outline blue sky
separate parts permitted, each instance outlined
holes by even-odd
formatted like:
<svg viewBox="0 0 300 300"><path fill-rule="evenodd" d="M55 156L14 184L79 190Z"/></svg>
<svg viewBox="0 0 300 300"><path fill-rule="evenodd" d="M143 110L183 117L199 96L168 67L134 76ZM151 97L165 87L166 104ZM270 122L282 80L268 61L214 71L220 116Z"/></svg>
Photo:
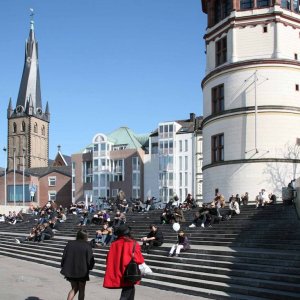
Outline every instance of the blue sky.
<svg viewBox="0 0 300 300"><path fill-rule="evenodd" d="M29 8L35 8L35 31L39 46L39 56L43 109L48 100L51 114L50 131L50 159L56 155L58 143L62 146L62 152L68 155L77 152L92 141L93 136L97 133L109 133L121 126L127 126L137 133L148 133L155 129L158 122L187 118L190 112L194 112L198 115L202 115L202 100L201 81L204 76L205 62L203 35L206 27L206 16L202 13L201 0L41 0L37 1L15 0L1 0L0 6L1 22L0 30L1 42L0 53L1 57L0 80L0 149L7 144L7 123L6 110L10 96L15 107L24 61L24 47L29 31ZM0 165L4 166L4 152L0 151Z"/></svg>

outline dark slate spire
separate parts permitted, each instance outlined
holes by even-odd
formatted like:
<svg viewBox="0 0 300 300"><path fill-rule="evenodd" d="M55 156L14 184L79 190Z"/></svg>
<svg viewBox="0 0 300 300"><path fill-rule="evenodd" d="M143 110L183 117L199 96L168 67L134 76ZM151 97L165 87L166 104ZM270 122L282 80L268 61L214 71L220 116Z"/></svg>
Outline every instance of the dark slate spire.
<svg viewBox="0 0 300 300"><path fill-rule="evenodd" d="M48 102L47 100L45 111L45 116L48 122L50 122L50 111Z"/></svg>
<svg viewBox="0 0 300 300"><path fill-rule="evenodd" d="M25 52L25 59L23 71L17 102L16 109L20 112L23 110L30 114L41 114L42 110L42 105L40 83L39 67L38 58L38 44L35 39L34 28L34 22L35 21L31 20L30 25L30 30L28 40L26 41ZM31 107L26 107L30 104Z"/></svg>
<svg viewBox="0 0 300 300"><path fill-rule="evenodd" d="M7 117L10 118L12 116L13 112L12 101L10 97L7 111Z"/></svg>

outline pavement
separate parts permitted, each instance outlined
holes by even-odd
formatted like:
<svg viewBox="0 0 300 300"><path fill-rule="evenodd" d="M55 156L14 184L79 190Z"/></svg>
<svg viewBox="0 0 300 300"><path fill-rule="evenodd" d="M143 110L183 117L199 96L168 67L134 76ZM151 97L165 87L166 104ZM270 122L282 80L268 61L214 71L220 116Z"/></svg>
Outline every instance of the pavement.
<svg viewBox="0 0 300 300"><path fill-rule="evenodd" d="M60 270L56 268L0 255L0 264L1 268L0 275L0 300L65 300L70 289L70 285L59 272ZM154 299L175 300L200 300L205 298L198 297L167 291L141 286L136 286L136 291L135 300L150 300ZM90 281L87 282L85 300L99 299L104 300L119 300L121 289L106 289L102 287L103 279L95 276L90 276ZM77 296L73 299L78 299Z"/></svg>

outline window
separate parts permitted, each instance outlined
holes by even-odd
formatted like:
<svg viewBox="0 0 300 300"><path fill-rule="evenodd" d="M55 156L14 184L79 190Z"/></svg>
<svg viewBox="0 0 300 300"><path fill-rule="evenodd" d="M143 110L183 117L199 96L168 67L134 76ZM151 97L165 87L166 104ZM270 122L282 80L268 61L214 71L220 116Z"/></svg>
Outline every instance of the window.
<svg viewBox="0 0 300 300"><path fill-rule="evenodd" d="M217 41L216 44L216 66L218 66L226 62L227 60L227 37L223 37L223 38Z"/></svg>
<svg viewBox="0 0 300 300"><path fill-rule="evenodd" d="M56 186L56 177L54 176L52 177L48 177L48 185L51 186Z"/></svg>
<svg viewBox="0 0 300 300"><path fill-rule="evenodd" d="M140 173L133 173L132 176L132 186L137 187L141 186L140 185Z"/></svg>
<svg viewBox="0 0 300 300"><path fill-rule="evenodd" d="M132 167L133 171L139 171L140 169L140 165L139 158L137 157L133 157L132 160Z"/></svg>
<svg viewBox="0 0 300 300"><path fill-rule="evenodd" d="M182 152L183 150L183 142L181 139L179 142L179 152Z"/></svg>
<svg viewBox="0 0 300 300"><path fill-rule="evenodd" d="M298 54L296 52L294 55L294 59L297 60L298 60Z"/></svg>
<svg viewBox="0 0 300 300"><path fill-rule="evenodd" d="M268 29L267 26L263 26L263 33L267 33Z"/></svg>
<svg viewBox="0 0 300 300"><path fill-rule="evenodd" d="M24 120L22 123L21 131L24 132L25 132L26 126Z"/></svg>
<svg viewBox="0 0 300 300"><path fill-rule="evenodd" d="M227 17L230 13L232 9L231 0L216 0L215 5L215 24Z"/></svg>
<svg viewBox="0 0 300 300"><path fill-rule="evenodd" d="M13 133L16 133L17 132L17 128L16 123L13 123Z"/></svg>
<svg viewBox="0 0 300 300"><path fill-rule="evenodd" d="M44 137L45 135L45 126L43 125L41 129L41 133Z"/></svg>
<svg viewBox="0 0 300 300"><path fill-rule="evenodd" d="M94 149L93 147L94 152L97 152L99 148L99 145L98 144L94 144Z"/></svg>
<svg viewBox="0 0 300 300"><path fill-rule="evenodd" d="M188 170L188 156L185 156L185 170Z"/></svg>
<svg viewBox="0 0 300 300"><path fill-rule="evenodd" d="M224 85L222 84L212 88L212 114L214 114L224 111Z"/></svg>
<svg viewBox="0 0 300 300"><path fill-rule="evenodd" d="M55 201L56 199L56 191L49 191L48 194L48 201Z"/></svg>
<svg viewBox="0 0 300 300"><path fill-rule="evenodd" d="M269 0L257 0L257 6L258 8L267 7L270 5L269 2Z"/></svg>
<svg viewBox="0 0 300 300"><path fill-rule="evenodd" d="M179 160L179 170L183 170L182 162L182 158L180 155Z"/></svg>
<svg viewBox="0 0 300 300"><path fill-rule="evenodd" d="M34 133L38 133L38 127L37 123L34 123Z"/></svg>
<svg viewBox="0 0 300 300"><path fill-rule="evenodd" d="M240 8L243 9L249 9L253 8L253 1L251 0L241 0L240 3Z"/></svg>
<svg viewBox="0 0 300 300"><path fill-rule="evenodd" d="M212 136L211 141L211 147L212 159L212 163L218 162L220 161L224 161L224 134L220 134Z"/></svg>
<svg viewBox="0 0 300 300"><path fill-rule="evenodd" d="M189 151L188 150L188 140L185 140L185 152Z"/></svg>
<svg viewBox="0 0 300 300"><path fill-rule="evenodd" d="M289 9L291 9L291 4L290 0L281 0L281 7L287 9L291 10Z"/></svg>
<svg viewBox="0 0 300 300"><path fill-rule="evenodd" d="M185 186L188 186L188 172L185 172Z"/></svg>
<svg viewBox="0 0 300 300"><path fill-rule="evenodd" d="M295 90L298 91L299 91L299 84L296 84L295 86Z"/></svg>
<svg viewBox="0 0 300 300"><path fill-rule="evenodd" d="M179 186L182 186L183 184L183 174L181 171L179 174Z"/></svg>
<svg viewBox="0 0 300 300"><path fill-rule="evenodd" d="M299 0L293 0L293 10L294 12L299 13Z"/></svg>

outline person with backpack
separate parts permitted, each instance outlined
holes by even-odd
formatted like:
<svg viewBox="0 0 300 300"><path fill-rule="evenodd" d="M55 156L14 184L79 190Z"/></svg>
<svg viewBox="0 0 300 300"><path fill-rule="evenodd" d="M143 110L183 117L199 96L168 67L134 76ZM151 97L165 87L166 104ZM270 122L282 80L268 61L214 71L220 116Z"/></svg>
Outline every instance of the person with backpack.
<svg viewBox="0 0 300 300"><path fill-rule="evenodd" d="M115 241L111 243L110 249L107 255L106 262L106 267L104 279L103 283L103 287L111 289L115 289L118 288L122 289L120 300L134 300L135 292L135 285L140 283L140 281L133 282L131 281L126 281L124 277L125 271L128 265L131 261L133 256L134 261L139 265L144 263L144 258L141 252L141 248L139 244L132 238L131 233L131 229L127 224L123 224L116 228L115 233L117 237Z"/></svg>

